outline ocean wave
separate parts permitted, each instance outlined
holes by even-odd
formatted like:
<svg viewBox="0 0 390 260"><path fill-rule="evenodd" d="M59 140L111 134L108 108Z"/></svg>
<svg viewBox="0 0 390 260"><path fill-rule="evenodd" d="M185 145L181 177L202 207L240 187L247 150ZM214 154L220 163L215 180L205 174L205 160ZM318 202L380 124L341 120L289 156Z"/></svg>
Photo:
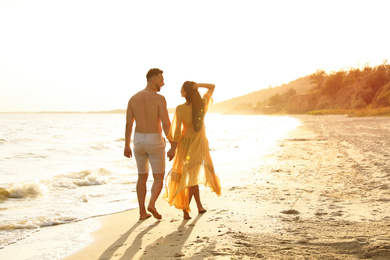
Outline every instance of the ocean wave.
<svg viewBox="0 0 390 260"><path fill-rule="evenodd" d="M48 188L44 185L38 182L34 181L27 181L29 182L15 183L10 185L9 187L5 188L0 187L0 195L3 199L8 198L20 198L35 197L46 193Z"/></svg>
<svg viewBox="0 0 390 260"><path fill-rule="evenodd" d="M31 219L25 220L21 220L15 223L9 224L5 223L5 224L0 225L0 230L7 230L26 229L36 229L42 227L52 226L56 225L65 224L77 221L80 221L80 219L73 217L59 217L55 218L49 217L45 217L41 216L43 217L38 217Z"/></svg>
<svg viewBox="0 0 390 260"><path fill-rule="evenodd" d="M3 141L15 144L20 144L20 143L24 144L32 142L33 140L29 138L17 138L9 140L5 140Z"/></svg>
<svg viewBox="0 0 390 260"><path fill-rule="evenodd" d="M10 191L9 193L8 189L0 187L0 200L3 199L3 200L9 197Z"/></svg>
<svg viewBox="0 0 390 260"><path fill-rule="evenodd" d="M0 249L1 249L8 245L13 244L29 236L33 233L40 230L40 228L45 227L64 224L75 222L82 220L77 218L71 217L59 217L55 218L49 217L45 217L37 217L32 219L24 220L20 220L14 223L6 223L0 224Z"/></svg>
<svg viewBox="0 0 390 260"><path fill-rule="evenodd" d="M119 138L115 141L118 142L124 142L125 140L125 138Z"/></svg>
<svg viewBox="0 0 390 260"><path fill-rule="evenodd" d="M91 170L89 169L76 172L72 172L67 174L54 176L52 184L54 187L71 188L75 188L78 186L86 186L101 185L106 184L109 180L109 178L113 175L112 172L104 168L95 169Z"/></svg>
<svg viewBox="0 0 390 260"><path fill-rule="evenodd" d="M20 199L41 196L39 195L44 195L51 191L54 192L59 190L76 189L77 187L86 186L102 185L107 183L114 173L108 170L103 168L98 168L100 169L84 170L76 172L71 172L66 174L53 176L54 177L37 181L29 181L17 183L13 183L6 187L0 187L0 200L4 200L9 198Z"/></svg>
<svg viewBox="0 0 390 260"><path fill-rule="evenodd" d="M48 157L49 156L43 155L42 155L34 153L22 153L20 154L19 154L15 156L14 157L14 158L21 159L28 159L32 158L37 159L44 159Z"/></svg>
<svg viewBox="0 0 390 260"><path fill-rule="evenodd" d="M109 146L102 144L98 145L92 146L90 148L91 150L102 151L106 151L111 149Z"/></svg>

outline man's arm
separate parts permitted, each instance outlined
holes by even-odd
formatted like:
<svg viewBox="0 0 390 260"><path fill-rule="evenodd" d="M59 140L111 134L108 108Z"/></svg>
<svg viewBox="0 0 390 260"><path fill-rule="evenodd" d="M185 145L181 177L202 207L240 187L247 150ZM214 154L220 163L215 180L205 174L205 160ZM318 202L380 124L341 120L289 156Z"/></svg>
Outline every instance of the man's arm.
<svg viewBox="0 0 390 260"><path fill-rule="evenodd" d="M169 132L171 124L169 117L169 114L167 108L167 104L165 99L162 95L161 98L161 102L159 108L159 116L161 120L164 133L165 133L165 136L167 136Z"/></svg>
<svg viewBox="0 0 390 260"><path fill-rule="evenodd" d="M126 116L126 120L125 137L125 141L124 156L130 158L132 157L132 151L130 146L132 130L133 128L133 124L135 119L131 106L131 98L128 103L127 111Z"/></svg>
<svg viewBox="0 0 390 260"><path fill-rule="evenodd" d="M162 97L162 101L163 100L160 107L159 108L159 114L162 124L165 135L168 136L169 131L171 126L171 123L169 117L169 113L168 113L166 101L164 97ZM169 160L172 160L175 155L176 148L177 146L177 142L174 142L169 140L171 147L169 151L167 153Z"/></svg>

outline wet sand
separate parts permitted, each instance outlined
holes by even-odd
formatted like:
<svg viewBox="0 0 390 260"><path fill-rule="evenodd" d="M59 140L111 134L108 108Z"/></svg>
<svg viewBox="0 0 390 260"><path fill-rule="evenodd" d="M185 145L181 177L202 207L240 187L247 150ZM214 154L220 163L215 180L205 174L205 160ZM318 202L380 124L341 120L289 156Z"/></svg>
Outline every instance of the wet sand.
<svg viewBox="0 0 390 260"><path fill-rule="evenodd" d="M132 210L100 218L102 227L93 234L95 241L68 259L266 259L390 259L390 118L353 118L342 116L296 116L304 123L289 134L288 138L278 142L278 147L274 153L258 159L258 166L251 170L242 171L239 164L230 170L236 179L235 185L223 186L223 195L218 197L206 189L201 189L201 196L208 213L196 214L196 205L192 204L191 220L183 220L181 212L172 207L160 198L156 207L164 217L160 221L153 218L138 222L138 210Z"/></svg>

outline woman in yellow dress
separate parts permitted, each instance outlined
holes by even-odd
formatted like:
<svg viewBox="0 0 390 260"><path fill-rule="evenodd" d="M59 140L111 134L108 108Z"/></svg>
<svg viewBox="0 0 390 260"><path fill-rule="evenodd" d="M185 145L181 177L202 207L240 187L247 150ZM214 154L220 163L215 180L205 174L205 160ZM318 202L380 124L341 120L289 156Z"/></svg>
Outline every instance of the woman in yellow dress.
<svg viewBox="0 0 390 260"><path fill-rule="evenodd" d="M199 184L203 184L208 187L219 196L221 193L221 187L219 178L215 174L213 163L210 155L209 146L205 131L204 121L204 117L212 101L211 97L216 85L186 81L183 85L181 91L182 97L185 97L187 103L177 106L167 139L174 145L167 155L171 160L174 154L172 169L167 176L166 181L166 187L163 198L176 207L184 211L184 219L190 219L190 202L193 195L194 197L200 214L206 212L201 203L199 193ZM202 99L198 90L199 86L208 89Z"/></svg>

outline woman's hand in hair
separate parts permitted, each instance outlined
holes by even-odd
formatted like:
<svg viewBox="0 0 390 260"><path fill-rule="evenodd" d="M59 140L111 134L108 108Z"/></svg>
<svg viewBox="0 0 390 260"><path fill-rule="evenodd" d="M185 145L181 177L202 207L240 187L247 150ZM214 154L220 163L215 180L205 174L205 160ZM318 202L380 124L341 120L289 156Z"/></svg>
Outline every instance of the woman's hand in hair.
<svg viewBox="0 0 390 260"><path fill-rule="evenodd" d="M214 90L215 86L214 84L204 83L196 83L193 85L193 89L204 88L205 88L212 91Z"/></svg>

